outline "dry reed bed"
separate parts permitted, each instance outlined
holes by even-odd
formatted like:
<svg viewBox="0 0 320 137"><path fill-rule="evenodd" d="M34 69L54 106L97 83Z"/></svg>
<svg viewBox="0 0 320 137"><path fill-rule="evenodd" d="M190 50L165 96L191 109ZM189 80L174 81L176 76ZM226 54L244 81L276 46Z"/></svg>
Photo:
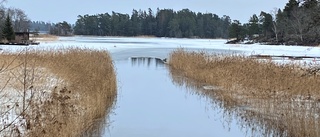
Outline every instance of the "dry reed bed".
<svg viewBox="0 0 320 137"><path fill-rule="evenodd" d="M29 39L36 41L46 42L53 41L57 41L59 38L60 37L48 34L39 34L37 35L32 37Z"/></svg>
<svg viewBox="0 0 320 137"><path fill-rule="evenodd" d="M235 90L245 95L252 95L256 98L281 97L281 98L286 97L295 100L299 99L318 100L320 99L320 87L318 84L320 81L320 76L316 74L310 74L306 69L306 71L298 65L292 64L284 64L282 65L276 64L270 61L264 62L242 56L232 55L228 56L214 55L209 55L203 52L186 52L182 48L171 53L169 62L171 67L175 69L180 70L188 77L197 80L197 81L223 87L224 89Z"/></svg>
<svg viewBox="0 0 320 137"><path fill-rule="evenodd" d="M85 49L71 48L73 49L62 49L54 51L37 51L25 49L19 53L2 53L0 56L0 65L4 66L2 71L0 71L1 76L1 81L9 81L9 85L7 82L1 82L0 88L5 90L1 90L0 95L3 98L17 94L15 102L15 105L10 104L10 107L2 108L0 112L16 111L12 112L17 119L8 119L7 125L0 126L0 128L6 128L0 135L9 136L60 136L64 137L79 136L87 136L87 133L97 129L94 125L106 116L111 110L115 101L116 95L116 78L111 58L108 52ZM10 126L10 120L14 122Z"/></svg>
<svg viewBox="0 0 320 137"><path fill-rule="evenodd" d="M187 52L182 49L179 49L170 54L169 68L175 83L197 89L199 95L211 98L213 102L225 110L225 114L232 119L232 114L239 115L239 125L250 131L253 136L320 136L319 127L320 122L319 115L320 111L319 92L320 86L316 86L320 81L319 75L313 74L309 75L311 71L306 71L298 66L293 64L289 65L280 65L269 62L263 62L245 57L233 56L209 55L204 52ZM205 90L203 85L209 85L218 86L220 90Z"/></svg>

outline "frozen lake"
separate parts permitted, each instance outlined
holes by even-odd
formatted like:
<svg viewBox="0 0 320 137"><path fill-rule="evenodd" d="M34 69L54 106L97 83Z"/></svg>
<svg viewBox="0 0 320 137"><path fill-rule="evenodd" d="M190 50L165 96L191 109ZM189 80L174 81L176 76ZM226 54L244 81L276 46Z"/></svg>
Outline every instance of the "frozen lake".
<svg viewBox="0 0 320 137"><path fill-rule="evenodd" d="M214 53L238 53L246 55L256 54L279 55L312 56L319 56L320 51L319 47L284 46L248 45L234 44L236 45L225 45L226 40L198 39L181 39L159 38L128 38L106 37L62 37L58 41L48 42L42 42L39 46L30 46L37 49L52 49L64 47L78 47L102 50L108 50L111 54L114 61L117 75L118 85L118 97L114 113L109 116L110 126L102 127L101 136L110 137L125 137L129 136L150 137L158 137L162 136L171 137L182 136L186 137L201 136L242 136L251 135L246 133L247 129L243 129L240 123L224 116L222 108L217 107L212 105L212 100L202 96L197 95L195 89L190 89L177 85L170 75L166 65L160 60L166 58L171 51L177 48L184 48L188 50L203 50ZM21 49L21 47L9 46L0 46L5 51L13 51ZM317 63L319 61L306 60L310 62Z"/></svg>
<svg viewBox="0 0 320 137"><path fill-rule="evenodd" d="M78 47L94 49L103 50L107 50L112 53L123 52L130 50L140 51L140 49L148 49L149 52L144 54L148 55L153 56L153 53L163 52L167 53L173 49L180 48L203 50L228 51L240 53L244 55L262 55L285 56L314 56L319 57L320 47L313 47L297 46L265 45L253 44L249 45L239 44L224 44L228 40L220 39L188 39L166 38L142 38L120 37L93 37L76 36L72 37L61 37L56 41L43 41L38 45L32 45L28 47L40 49L49 49L73 47ZM0 45L0 49L4 49L1 51L14 51L22 48L18 46L10 46Z"/></svg>
<svg viewBox="0 0 320 137"><path fill-rule="evenodd" d="M115 64L118 79L119 93L114 114L111 114L109 119L112 123L104 129L102 137L125 137L129 136L150 137L160 137L164 136L169 137L186 136L184 137L205 136L245 136L245 133L241 131L234 121L227 126L223 118L222 110L213 109L210 100L191 93L186 88L176 85L170 76L168 70L161 60L154 58L166 58L171 51L179 47L187 46L188 50L204 50L206 44L210 44L210 40L196 40L198 43L192 43L193 40L183 39L154 39L116 38L88 38L84 39L66 40L65 43L69 42L75 45L84 45L91 48L106 49L110 51ZM208 52L223 53L235 53L239 51L235 50L214 49L208 49ZM225 40L218 40L214 42L223 44ZM204 42L204 46L197 47L195 44L200 44Z"/></svg>

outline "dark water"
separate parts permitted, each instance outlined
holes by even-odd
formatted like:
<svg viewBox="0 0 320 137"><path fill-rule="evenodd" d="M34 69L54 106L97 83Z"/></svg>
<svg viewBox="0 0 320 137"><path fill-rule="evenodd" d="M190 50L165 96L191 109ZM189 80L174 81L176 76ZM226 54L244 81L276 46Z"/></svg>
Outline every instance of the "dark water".
<svg viewBox="0 0 320 137"><path fill-rule="evenodd" d="M111 123L109 127L106 127L103 136L110 137L126 137L130 136L143 137L175 137L179 136L188 137L202 136L200 137L213 136L245 136L245 132L240 131L239 125L237 127L236 121L226 120L222 110L214 108L211 103L210 99L196 94L190 89L180 86L174 82L168 71L167 67L160 59L140 57L125 58L123 54L117 54L115 65L117 69L119 92L118 100L114 114L110 116ZM158 50L156 56L163 57L165 51ZM136 51L126 51L124 55L135 53L140 54ZM141 51L140 55L146 53Z"/></svg>

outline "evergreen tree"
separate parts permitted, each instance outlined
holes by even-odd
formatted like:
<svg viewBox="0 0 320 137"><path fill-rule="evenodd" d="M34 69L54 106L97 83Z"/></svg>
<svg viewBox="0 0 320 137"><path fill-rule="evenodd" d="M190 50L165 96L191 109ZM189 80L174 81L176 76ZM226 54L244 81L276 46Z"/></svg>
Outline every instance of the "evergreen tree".
<svg viewBox="0 0 320 137"><path fill-rule="evenodd" d="M231 25L229 29L229 38L236 38L239 42L242 38L242 27L241 23L237 20L234 20Z"/></svg>
<svg viewBox="0 0 320 137"><path fill-rule="evenodd" d="M318 0L304 0L304 3L302 4L303 8L307 9L311 9L316 8L318 4Z"/></svg>
<svg viewBox="0 0 320 137"><path fill-rule="evenodd" d="M12 26L11 18L10 17L8 13L6 20L5 21L4 28L2 30L3 37L10 42L11 41L15 39L15 35L14 30Z"/></svg>
<svg viewBox="0 0 320 137"><path fill-rule="evenodd" d="M49 32L50 34L55 35L64 36L68 36L72 35L72 28L70 24L69 24L65 21L61 22L60 22L51 27L50 31Z"/></svg>
<svg viewBox="0 0 320 137"><path fill-rule="evenodd" d="M230 37L235 37L240 36L244 33L250 36L254 33L257 27L260 29L262 35L260 35L258 41L261 42L265 42L275 44L286 44L290 45L294 44L303 45L319 45L320 41L319 37L320 37L320 0L289 0L283 10L279 9L274 9L271 14L261 11L260 17L258 25L257 25L256 21L256 17L252 16L250 19L248 24L244 24L242 27L247 29L248 32L246 32L242 29L238 29L240 25L236 22L232 23L229 32Z"/></svg>
<svg viewBox="0 0 320 137"><path fill-rule="evenodd" d="M293 11L299 7L299 2L295 0L289 0L289 1L286 5L283 11L284 13L284 15L285 13L287 17L290 18L293 16L291 15Z"/></svg>
<svg viewBox="0 0 320 137"><path fill-rule="evenodd" d="M198 37L203 38L205 37L204 32L205 32L204 27L204 23L203 14L199 12L198 14L197 12L196 22L197 20L197 25L195 33Z"/></svg>
<svg viewBox="0 0 320 137"><path fill-rule="evenodd" d="M188 9L184 9L180 11L178 11L176 18L177 16L177 20L179 25L179 30L181 31L182 37L186 37L188 38L194 36L195 29L196 23L196 19L195 21L196 16L195 13L192 12Z"/></svg>
<svg viewBox="0 0 320 137"><path fill-rule="evenodd" d="M204 29L203 27L205 37L214 38L215 36L215 32L217 28L216 26L216 22L214 18L216 18L216 15L214 15L210 13L205 13L207 14L203 14L204 23L203 25Z"/></svg>
<svg viewBox="0 0 320 137"><path fill-rule="evenodd" d="M225 15L221 18L222 22L221 26L223 31L222 36L222 38L228 38L229 36L229 28L231 24L231 18L228 16Z"/></svg>
<svg viewBox="0 0 320 137"><path fill-rule="evenodd" d="M305 43L311 43L314 45L316 45L320 43L319 36L320 38L320 13L319 15L320 9L320 1L316 0L304 0L304 2L302 5L301 11L302 10L303 10L306 17L303 18L308 20L304 22L305 27L303 31L304 33L304 39Z"/></svg>
<svg viewBox="0 0 320 137"><path fill-rule="evenodd" d="M129 35L134 36L136 36L141 35L141 31L142 23L140 17L139 19L139 14L137 10L133 10L132 12L131 19L130 18L131 24L129 30L130 30Z"/></svg>
<svg viewBox="0 0 320 137"><path fill-rule="evenodd" d="M110 21L111 16L107 13L103 14L99 14L97 15L98 17L98 25L99 31L98 35L104 36L109 35L110 35L111 31L111 19Z"/></svg>
<svg viewBox="0 0 320 137"><path fill-rule="evenodd" d="M276 16L277 20L276 21L278 28L278 42L280 42L282 44L284 41L285 36L287 27L286 20L287 19L285 14L279 9L277 14Z"/></svg>
<svg viewBox="0 0 320 137"><path fill-rule="evenodd" d="M251 39L253 36L253 35L258 34L260 34L260 28L259 19L257 15L255 14L251 17L250 18L248 26L248 34Z"/></svg>
<svg viewBox="0 0 320 137"><path fill-rule="evenodd" d="M156 28L157 26L156 19L153 14L153 12L149 7L148 11L148 15L145 11L143 14L145 15L142 15L146 18L145 19L142 24L143 24L144 35L155 35L156 33Z"/></svg>
<svg viewBox="0 0 320 137"><path fill-rule="evenodd" d="M74 30L74 34L79 35L86 35L85 32L85 25L86 25L84 21L85 20L83 16L79 15L77 20L75 24Z"/></svg>
<svg viewBox="0 0 320 137"><path fill-rule="evenodd" d="M263 34L267 39L272 38L273 32L272 27L273 29L273 19L271 14L267 13L262 11L260 15L260 21L262 25L262 30Z"/></svg>
<svg viewBox="0 0 320 137"><path fill-rule="evenodd" d="M182 36L182 32L181 32L179 23L178 19L174 19L176 18L172 19L169 23L169 30L170 28L169 35L171 37L176 37L181 38Z"/></svg>
<svg viewBox="0 0 320 137"><path fill-rule="evenodd" d="M169 22L173 19L174 15L175 14L173 10L169 9L165 9L161 10L158 9L157 16L156 15L157 27L157 36L160 37L167 37L171 36L169 34L170 29L169 28Z"/></svg>

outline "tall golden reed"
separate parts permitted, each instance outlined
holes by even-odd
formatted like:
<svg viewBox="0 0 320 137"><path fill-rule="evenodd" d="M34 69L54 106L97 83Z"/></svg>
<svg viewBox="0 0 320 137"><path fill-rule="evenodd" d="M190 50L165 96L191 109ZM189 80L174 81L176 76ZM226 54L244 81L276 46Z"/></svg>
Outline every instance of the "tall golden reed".
<svg viewBox="0 0 320 137"><path fill-rule="evenodd" d="M210 55L204 52L187 52L182 49L178 49L170 54L170 58L169 63L172 68L182 71L184 75L197 81L221 87L230 90L235 90L244 94L253 95L256 97L291 97L295 100L295 97L308 98L315 100L320 99L320 86L318 86L320 79L318 74L312 74L295 64L285 64L281 65L268 61L261 61L251 58L235 55Z"/></svg>
<svg viewBox="0 0 320 137"><path fill-rule="evenodd" d="M231 119L234 119L233 113L239 117L238 123L240 127L247 129L252 136L279 136L302 137L308 136L311 137L320 135L320 117L319 119L320 105L320 86L318 86L320 78L318 73L310 73L309 69L306 69L294 64L277 64L270 61L261 61L247 57L232 55L211 55L202 51L198 52L189 52L182 49L178 49L170 54L169 67L172 78L175 83L196 89L198 95L211 98L215 104L223 108L224 114ZM215 87L212 90L203 88L210 86Z"/></svg>
<svg viewBox="0 0 320 137"><path fill-rule="evenodd" d="M20 53L3 53L0 57L7 60L14 60L13 66L20 66L25 63L25 67L11 67L10 72L19 72L19 69L28 69L26 77L34 81L49 76L45 74L52 74L52 80L58 79L59 82L51 86L51 89L44 89L45 85L52 84L48 77L50 83L43 83L29 82L27 91L30 95L27 102L28 108L23 115L26 120L26 130L21 133L26 136L36 136L41 137L46 136L50 137L56 136L65 137L88 136L92 130L96 130L94 125L109 113L114 105L117 93L116 76L112 60L107 51L75 48L68 49L42 50L43 51L29 49ZM49 94L48 98L45 93Z"/></svg>

